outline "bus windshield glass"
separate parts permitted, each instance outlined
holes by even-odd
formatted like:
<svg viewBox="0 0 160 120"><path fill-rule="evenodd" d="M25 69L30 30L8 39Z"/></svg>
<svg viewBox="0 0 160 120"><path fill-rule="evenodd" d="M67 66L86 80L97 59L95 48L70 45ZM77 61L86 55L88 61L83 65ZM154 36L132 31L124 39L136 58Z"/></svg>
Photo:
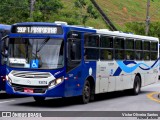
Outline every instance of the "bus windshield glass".
<svg viewBox="0 0 160 120"><path fill-rule="evenodd" d="M64 65L64 44L62 39L53 39L49 38L41 39L37 39L19 38L12 38L9 40L8 57L8 63L7 61L8 66L12 67L21 68L25 68L44 69L53 69L62 68Z"/></svg>

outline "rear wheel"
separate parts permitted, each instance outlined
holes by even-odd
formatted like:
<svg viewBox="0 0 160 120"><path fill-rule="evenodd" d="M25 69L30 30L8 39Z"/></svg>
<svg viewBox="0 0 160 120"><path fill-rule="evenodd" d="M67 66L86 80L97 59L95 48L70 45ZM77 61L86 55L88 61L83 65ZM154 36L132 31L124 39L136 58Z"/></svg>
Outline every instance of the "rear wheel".
<svg viewBox="0 0 160 120"><path fill-rule="evenodd" d="M91 91L90 84L88 80L86 80L84 85L81 98L81 102L84 104L87 104L89 102L91 95Z"/></svg>
<svg viewBox="0 0 160 120"><path fill-rule="evenodd" d="M135 76L135 78L133 88L131 91L133 95L138 95L140 93L141 85L140 77L139 76Z"/></svg>
<svg viewBox="0 0 160 120"><path fill-rule="evenodd" d="M33 97L36 102L40 103L44 101L45 99L45 97Z"/></svg>

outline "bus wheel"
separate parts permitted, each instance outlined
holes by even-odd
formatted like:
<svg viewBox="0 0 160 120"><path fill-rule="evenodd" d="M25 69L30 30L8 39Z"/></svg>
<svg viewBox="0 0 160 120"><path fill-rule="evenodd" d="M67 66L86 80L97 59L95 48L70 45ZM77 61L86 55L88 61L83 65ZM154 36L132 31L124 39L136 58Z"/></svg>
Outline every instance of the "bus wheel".
<svg viewBox="0 0 160 120"><path fill-rule="evenodd" d="M140 91L141 87L140 78L139 76L135 76L134 85L132 91L133 96L134 95L138 95Z"/></svg>
<svg viewBox="0 0 160 120"><path fill-rule="evenodd" d="M88 80L86 80L84 85L81 98L81 102L84 104L87 104L89 102L91 95L91 91L90 84Z"/></svg>
<svg viewBox="0 0 160 120"><path fill-rule="evenodd" d="M95 99L95 86L92 86L91 90L90 101L94 101Z"/></svg>
<svg viewBox="0 0 160 120"><path fill-rule="evenodd" d="M45 97L33 97L36 102L40 103L44 101L45 99Z"/></svg>

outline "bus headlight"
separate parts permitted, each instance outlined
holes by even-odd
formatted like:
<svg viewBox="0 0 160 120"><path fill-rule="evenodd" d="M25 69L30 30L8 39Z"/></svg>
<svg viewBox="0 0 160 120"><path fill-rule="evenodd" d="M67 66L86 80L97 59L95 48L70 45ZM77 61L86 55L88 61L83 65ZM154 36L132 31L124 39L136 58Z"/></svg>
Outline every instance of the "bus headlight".
<svg viewBox="0 0 160 120"><path fill-rule="evenodd" d="M65 77L60 77L62 78L58 78L50 82L48 88L52 88L59 84L63 82L64 78Z"/></svg>
<svg viewBox="0 0 160 120"><path fill-rule="evenodd" d="M11 86L12 82L12 81L8 75L6 75L6 79Z"/></svg>

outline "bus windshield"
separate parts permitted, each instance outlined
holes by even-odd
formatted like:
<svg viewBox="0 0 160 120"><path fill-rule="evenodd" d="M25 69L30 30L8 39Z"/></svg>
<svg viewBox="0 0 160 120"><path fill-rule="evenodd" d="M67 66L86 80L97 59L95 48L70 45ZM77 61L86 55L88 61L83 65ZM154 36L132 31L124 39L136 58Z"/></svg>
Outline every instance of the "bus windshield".
<svg viewBox="0 0 160 120"><path fill-rule="evenodd" d="M8 63L7 61L8 66L12 67L21 68L27 68L44 69L53 69L62 68L64 65L64 44L62 39L50 39L52 38L38 39L20 38L12 38L9 40L8 55Z"/></svg>

